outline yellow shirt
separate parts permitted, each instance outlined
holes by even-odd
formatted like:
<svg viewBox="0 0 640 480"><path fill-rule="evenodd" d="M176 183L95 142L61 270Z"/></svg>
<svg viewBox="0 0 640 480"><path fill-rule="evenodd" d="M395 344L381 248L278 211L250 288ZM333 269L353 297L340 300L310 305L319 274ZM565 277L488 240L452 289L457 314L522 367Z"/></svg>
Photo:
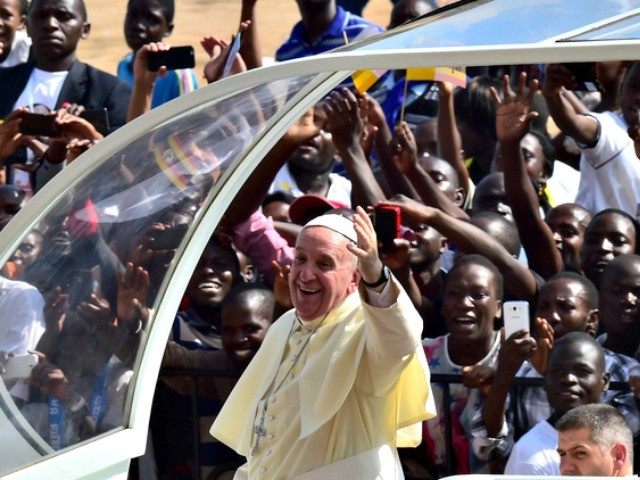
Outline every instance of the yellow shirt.
<svg viewBox="0 0 640 480"><path fill-rule="evenodd" d="M249 458L246 470L249 479L286 479L386 444L393 446L416 446L420 441L420 422L436 414L430 392L428 369L420 341L422 321L406 294L395 281L393 286L399 293L396 303L387 308L376 308L362 301L360 295L366 296L364 289L354 293L328 314L326 318L300 324L292 311L284 315L270 329L260 350L232 393L212 427L211 434ZM257 436L254 429L260 426L264 410L264 436Z"/></svg>

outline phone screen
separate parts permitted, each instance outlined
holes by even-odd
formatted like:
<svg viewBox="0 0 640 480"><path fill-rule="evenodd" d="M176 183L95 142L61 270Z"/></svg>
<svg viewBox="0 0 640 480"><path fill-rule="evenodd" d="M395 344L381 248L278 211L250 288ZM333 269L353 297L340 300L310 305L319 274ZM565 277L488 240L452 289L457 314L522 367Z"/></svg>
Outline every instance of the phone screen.
<svg viewBox="0 0 640 480"><path fill-rule="evenodd" d="M400 226L400 208L393 206L379 206L374 209L374 227L378 240L380 250L386 250L392 247L394 239L398 238L398 234Z"/></svg>
<svg viewBox="0 0 640 480"><path fill-rule="evenodd" d="M93 125L96 130L104 136L108 135L110 130L110 126L108 112L107 108L100 108L96 109L86 110L79 115Z"/></svg>
<svg viewBox="0 0 640 480"><path fill-rule="evenodd" d="M154 72L158 71L163 65L169 70L192 68L195 66L195 56L193 47L189 46L172 47L169 50L156 52L149 52L147 59L148 70Z"/></svg>
<svg viewBox="0 0 640 480"><path fill-rule="evenodd" d="M53 137L59 137L62 133L58 125L55 121L55 115L51 114L46 114L28 113L28 112L21 115L21 121L19 125L19 129L22 134L27 135Z"/></svg>

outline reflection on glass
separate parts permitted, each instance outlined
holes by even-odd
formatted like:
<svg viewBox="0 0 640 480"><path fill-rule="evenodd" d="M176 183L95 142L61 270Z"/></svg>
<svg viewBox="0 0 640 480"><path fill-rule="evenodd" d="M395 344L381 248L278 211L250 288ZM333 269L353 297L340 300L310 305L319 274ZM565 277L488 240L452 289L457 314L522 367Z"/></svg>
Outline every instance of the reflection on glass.
<svg viewBox="0 0 640 480"><path fill-rule="evenodd" d="M264 128L266 123L287 100L310 80L306 76L262 85L180 116L150 131L111 156L54 204L41 222L27 234L2 269L0 280L0 349L5 372L1 376L14 404L1 407L8 420L0 421L0 450L8 450L3 441L11 436L3 434L13 426L32 444L49 445L49 451L57 451L122 425L125 399L139 345L151 321L161 283L192 222L201 214L207 195L228 166ZM0 475L23 465L24 460L12 460L1 456ZM17 426L25 418L39 439L28 439L28 430Z"/></svg>

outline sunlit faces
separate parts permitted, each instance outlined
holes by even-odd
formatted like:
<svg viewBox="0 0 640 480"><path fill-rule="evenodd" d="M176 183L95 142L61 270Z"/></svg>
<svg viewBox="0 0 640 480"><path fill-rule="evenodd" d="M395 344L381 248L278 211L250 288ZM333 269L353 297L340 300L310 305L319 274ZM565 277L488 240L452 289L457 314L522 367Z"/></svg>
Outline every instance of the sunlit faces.
<svg viewBox="0 0 640 480"><path fill-rule="evenodd" d="M584 273L596 286L600 285L602 273L607 265L618 255L634 253L636 246L636 233L634 225L630 219L619 213L609 211L595 216L586 229L584 242L582 247L581 260Z"/></svg>
<svg viewBox="0 0 640 480"><path fill-rule="evenodd" d="M315 319L327 313L340 303L357 288L359 277L353 255L347 249L348 239L338 233L323 227L306 227L297 238L294 260L289 277L289 284L292 302L300 319L308 321Z"/></svg>
<svg viewBox="0 0 640 480"><path fill-rule="evenodd" d="M329 172L334 162L334 155L337 151L333 143L331 134L321 130L316 136L299 146L289 158L288 160L290 168L297 169L310 173L321 174Z"/></svg>
<svg viewBox="0 0 640 480"><path fill-rule="evenodd" d="M415 242L412 242L409 252L409 260L412 265L420 265L429 264L437 260L446 247L446 239L434 228L421 223L415 231Z"/></svg>
<svg viewBox="0 0 640 480"><path fill-rule="evenodd" d="M541 287L536 306L536 316L545 319L554 330L554 338L559 338L568 332L577 331L587 331L588 325L592 330L597 319L597 312L589 307L588 295L583 285L577 281L566 278L559 278L547 282Z"/></svg>
<svg viewBox="0 0 640 480"><path fill-rule="evenodd" d="M558 452L560 456L560 471L562 475L587 476L613 476L616 470L616 459L613 448L604 450L595 442L591 438L591 434L588 428L582 426L582 428L567 430L558 432Z"/></svg>
<svg viewBox="0 0 640 480"><path fill-rule="evenodd" d="M0 52L0 62L5 60L9 53L15 36L15 32L23 26L23 18L20 7L20 0L0 0Z"/></svg>
<svg viewBox="0 0 640 480"><path fill-rule="evenodd" d="M545 221L553 233L556 246L561 254L564 265L570 266L574 270L578 272L582 271L580 256L583 245L585 232L590 216L586 210L579 206L574 204L564 204L551 209L546 216Z"/></svg>
<svg viewBox="0 0 640 480"><path fill-rule="evenodd" d="M256 289L246 291L238 294L231 300L223 306L221 314L221 324L223 348L232 362L239 366L246 366L257 352L272 321L273 309L273 297L271 293Z"/></svg>
<svg viewBox="0 0 640 480"><path fill-rule="evenodd" d="M127 12L125 17L124 30L125 37L127 44L132 50L136 51L144 45L151 42L160 42L171 32L173 25L167 22L165 8L158 2L154 0L129 0L127 7Z"/></svg>
<svg viewBox="0 0 640 480"><path fill-rule="evenodd" d="M545 178L544 165L545 161L543 148L538 138L531 134L526 134L520 142L520 154L525 163L527 172L530 178L539 182L542 182Z"/></svg>
<svg viewBox="0 0 640 480"><path fill-rule="evenodd" d="M640 258L636 255L621 255L612 261L605 270L601 282L599 308L602 321L608 334L619 338L624 337L637 330L640 326Z"/></svg>
<svg viewBox="0 0 640 480"><path fill-rule="evenodd" d="M191 278L187 289L187 293L191 301L203 305L215 306L219 304L237 279L239 278L239 271L237 258L234 251L230 248L225 248L216 244L209 244L206 248Z"/></svg>
<svg viewBox="0 0 640 480"><path fill-rule="evenodd" d="M430 155L422 155L418 160L420 165L436 184L438 188L452 201L457 205L461 206L464 200L463 194L463 189L460 187L457 174L450 163L438 157Z"/></svg>
<svg viewBox="0 0 640 480"><path fill-rule="evenodd" d="M450 273L445 286L443 302L443 316L448 330L453 338L471 341L482 341L494 335L494 321L501 316L502 303L497 290L494 274L490 269L478 264L470 263L453 269Z"/></svg>
<svg viewBox="0 0 640 480"><path fill-rule="evenodd" d="M43 239L41 234L38 232L31 232L26 235L9 260L23 268L32 265L36 260L41 252Z"/></svg>
<svg viewBox="0 0 640 480"><path fill-rule="evenodd" d="M592 337L582 332L572 332L560 339L550 354L548 366L544 376L544 386L550 406L558 413L562 414L577 406L593 403L598 403L603 391L608 387L608 375L604 371L604 354L602 349Z"/></svg>

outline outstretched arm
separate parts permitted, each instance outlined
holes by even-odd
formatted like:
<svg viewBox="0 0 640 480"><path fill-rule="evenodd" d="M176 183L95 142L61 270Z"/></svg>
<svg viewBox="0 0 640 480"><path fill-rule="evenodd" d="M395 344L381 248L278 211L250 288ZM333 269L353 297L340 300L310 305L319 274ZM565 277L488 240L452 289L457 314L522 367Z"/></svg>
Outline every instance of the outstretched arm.
<svg viewBox="0 0 640 480"><path fill-rule="evenodd" d="M258 0L242 0L241 14L240 19L241 24L249 24L242 34L242 40L240 48L240 54L246 63L247 69L257 68L262 66L262 58L260 50L260 45L258 40L257 23L255 20L255 6Z"/></svg>
<svg viewBox="0 0 640 480"><path fill-rule="evenodd" d="M387 201L381 203L399 206L402 210L403 217L414 224L424 223L433 227L459 248L463 252L481 254L493 262L505 277L505 290L515 298L529 301L533 300L537 290L536 280L532 272L509 254L503 246L484 232L470 223L457 219L434 208L426 206L407 198L400 198L399 200Z"/></svg>
<svg viewBox="0 0 640 480"><path fill-rule="evenodd" d="M439 97L437 117L437 131L439 155L450 163L458 175L462 187L465 193L465 199L468 194L469 178L469 174L464 164L464 159L462 155L462 146L459 132L455 121L454 100L454 86L446 82L438 82L439 92Z"/></svg>
<svg viewBox="0 0 640 480"><path fill-rule="evenodd" d="M526 165L520 153L520 142L529 130L529 123L539 114L530 110L531 101L538 90L538 80L532 80L528 94L525 94L526 73L522 72L519 78L517 92L514 94L509 87L509 76L503 78L504 101L500 101L496 91L492 89L492 95L498 106L496 113L496 131L500 146L504 168L505 190L523 246L526 252L530 267L546 279L561 271L563 262L554 240L552 231L540 215L538 198L526 169Z"/></svg>
<svg viewBox="0 0 640 480"><path fill-rule="evenodd" d="M154 83L157 77L166 75L167 69L164 65L156 72L150 72L148 69L148 58L149 52L165 51L169 49L169 46L160 42L146 44L136 52L133 65L134 83L129 105L127 116L127 122L132 120L145 113L151 109L152 94Z"/></svg>

